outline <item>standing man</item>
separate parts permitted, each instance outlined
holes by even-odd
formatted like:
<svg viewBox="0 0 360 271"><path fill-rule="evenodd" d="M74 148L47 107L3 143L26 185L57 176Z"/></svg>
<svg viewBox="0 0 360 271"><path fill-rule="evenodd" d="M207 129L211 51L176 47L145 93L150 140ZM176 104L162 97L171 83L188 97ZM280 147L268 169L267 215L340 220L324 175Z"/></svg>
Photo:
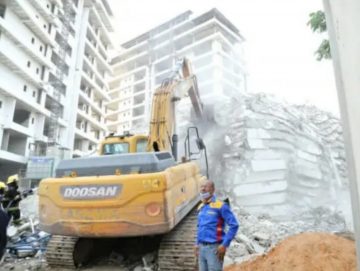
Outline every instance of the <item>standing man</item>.
<svg viewBox="0 0 360 271"><path fill-rule="evenodd" d="M215 186L213 181L207 180L201 186L200 193L201 201L202 201L198 208L198 222L197 237L195 249L195 253L199 261L199 271L219 271L223 270L223 262L227 247L235 236L239 226L237 221L228 204L222 201L216 199L215 193ZM227 232L224 231L225 225L229 226Z"/></svg>

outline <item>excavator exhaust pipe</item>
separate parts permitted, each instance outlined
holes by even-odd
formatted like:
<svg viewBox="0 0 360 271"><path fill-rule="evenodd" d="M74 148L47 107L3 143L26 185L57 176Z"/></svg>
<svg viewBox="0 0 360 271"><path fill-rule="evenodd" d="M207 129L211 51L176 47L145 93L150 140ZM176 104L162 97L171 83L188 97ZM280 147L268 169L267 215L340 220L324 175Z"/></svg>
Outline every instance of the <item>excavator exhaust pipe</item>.
<svg viewBox="0 0 360 271"><path fill-rule="evenodd" d="M178 159L177 160L178 152L178 135L176 134L175 133L172 137L172 148L171 146L173 156L176 162Z"/></svg>

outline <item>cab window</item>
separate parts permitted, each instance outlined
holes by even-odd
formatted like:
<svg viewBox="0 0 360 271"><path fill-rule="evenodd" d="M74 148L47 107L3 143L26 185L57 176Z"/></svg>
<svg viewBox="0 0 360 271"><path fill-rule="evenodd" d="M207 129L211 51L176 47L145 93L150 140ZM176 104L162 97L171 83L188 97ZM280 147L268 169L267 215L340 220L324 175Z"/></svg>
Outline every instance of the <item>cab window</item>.
<svg viewBox="0 0 360 271"><path fill-rule="evenodd" d="M103 148L103 154L105 155L120 154L125 153L129 153L129 144L127 143L115 143L111 144L105 144Z"/></svg>
<svg viewBox="0 0 360 271"><path fill-rule="evenodd" d="M136 148L136 152L146 152L147 140L148 139L139 139L138 141L137 139Z"/></svg>

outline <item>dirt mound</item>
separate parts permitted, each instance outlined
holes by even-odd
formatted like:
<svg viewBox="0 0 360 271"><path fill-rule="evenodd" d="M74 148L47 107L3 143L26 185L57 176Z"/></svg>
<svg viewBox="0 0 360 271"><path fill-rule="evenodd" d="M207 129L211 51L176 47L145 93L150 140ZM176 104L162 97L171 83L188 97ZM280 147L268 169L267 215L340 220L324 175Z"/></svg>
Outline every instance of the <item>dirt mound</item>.
<svg viewBox="0 0 360 271"><path fill-rule="evenodd" d="M245 262L241 264L233 265L226 268L225 271L312 271L356 271L356 255L355 244L353 241L327 233L303 233L287 238L271 250L266 255L260 256L251 261Z"/></svg>

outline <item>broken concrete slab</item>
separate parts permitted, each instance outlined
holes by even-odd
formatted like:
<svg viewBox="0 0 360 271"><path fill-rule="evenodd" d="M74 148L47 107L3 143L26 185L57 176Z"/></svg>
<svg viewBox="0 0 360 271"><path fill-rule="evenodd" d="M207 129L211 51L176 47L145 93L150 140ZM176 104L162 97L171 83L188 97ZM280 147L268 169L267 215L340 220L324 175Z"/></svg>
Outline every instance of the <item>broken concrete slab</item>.
<svg viewBox="0 0 360 271"><path fill-rule="evenodd" d="M268 171L285 169L287 168L286 163L284 160L280 159L272 160L252 160L251 163L252 170L255 172L264 171Z"/></svg>
<svg viewBox="0 0 360 271"><path fill-rule="evenodd" d="M234 186L233 191L234 195L237 197L247 196L257 194L272 193L281 191L285 191L288 187L288 182L285 180L281 180L279 181L263 182L252 183L242 184Z"/></svg>

